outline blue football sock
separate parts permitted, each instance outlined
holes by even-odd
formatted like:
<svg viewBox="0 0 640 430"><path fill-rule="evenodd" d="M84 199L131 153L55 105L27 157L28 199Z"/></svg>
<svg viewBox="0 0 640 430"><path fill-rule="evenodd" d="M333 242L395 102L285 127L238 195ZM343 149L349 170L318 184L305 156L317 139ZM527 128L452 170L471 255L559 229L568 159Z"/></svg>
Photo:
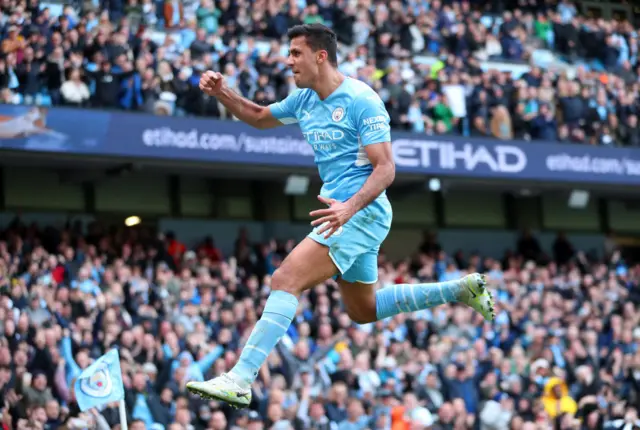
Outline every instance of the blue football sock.
<svg viewBox="0 0 640 430"><path fill-rule="evenodd" d="M462 290L459 280L438 283L420 284L398 284L378 290L376 293L376 314L378 320L386 319L401 313L408 313L426 309L451 302L455 302Z"/></svg>
<svg viewBox="0 0 640 430"><path fill-rule="evenodd" d="M293 295L283 291L272 291L268 299L261 317L254 327L237 363L230 372L239 382L250 384L256 379L259 370L269 355L288 329L296 313L299 300Z"/></svg>

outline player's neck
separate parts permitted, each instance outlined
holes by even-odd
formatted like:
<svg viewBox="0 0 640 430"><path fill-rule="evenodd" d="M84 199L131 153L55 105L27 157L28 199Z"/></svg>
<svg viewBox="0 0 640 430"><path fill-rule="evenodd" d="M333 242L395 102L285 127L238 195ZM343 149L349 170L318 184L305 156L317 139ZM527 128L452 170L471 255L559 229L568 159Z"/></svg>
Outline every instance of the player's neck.
<svg viewBox="0 0 640 430"><path fill-rule="evenodd" d="M318 95L321 100L325 100L342 84L346 77L336 69L332 69L325 75L321 76L317 83L313 89Z"/></svg>

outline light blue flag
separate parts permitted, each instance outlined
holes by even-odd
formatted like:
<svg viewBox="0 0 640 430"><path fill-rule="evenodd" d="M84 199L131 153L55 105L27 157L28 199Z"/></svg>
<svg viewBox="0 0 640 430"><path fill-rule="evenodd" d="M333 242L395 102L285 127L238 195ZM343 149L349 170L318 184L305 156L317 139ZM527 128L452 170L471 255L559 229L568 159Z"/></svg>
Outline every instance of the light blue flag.
<svg viewBox="0 0 640 430"><path fill-rule="evenodd" d="M120 364L119 354L117 349L112 349L98 359L78 376L74 386L76 399L81 411L124 399L124 389Z"/></svg>

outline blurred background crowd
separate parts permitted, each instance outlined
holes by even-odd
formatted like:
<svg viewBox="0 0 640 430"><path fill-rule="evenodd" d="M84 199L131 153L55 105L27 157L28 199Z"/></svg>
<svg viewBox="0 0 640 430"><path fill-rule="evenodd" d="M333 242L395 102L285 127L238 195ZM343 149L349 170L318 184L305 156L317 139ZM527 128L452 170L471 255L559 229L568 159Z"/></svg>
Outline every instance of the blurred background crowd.
<svg viewBox="0 0 640 430"><path fill-rule="evenodd" d="M223 373L231 368L268 298L270 275L294 243L256 243L240 230L233 255L223 255L211 238L203 238L202 245L190 250L170 232L159 235L148 229L105 229L98 224L57 229L23 225L18 219L0 236L0 392L3 429L118 429L117 404L80 414L71 387L79 372L113 345L119 347L131 429L139 430L314 429L356 430L439 429L525 430L632 429L640 427L640 356L639 265L626 265L615 248L606 249L605 261L575 249L562 234L546 253L533 236L526 234L499 260L473 255L443 253L434 234L427 234L419 250L396 264L380 256L380 285L449 280L477 270L489 274L497 299L497 319L492 325L464 306L448 305L363 326L353 324L342 307L335 282L328 281L302 296L298 316L258 377L250 410L237 411L187 395L184 384Z"/></svg>
<svg viewBox="0 0 640 430"><path fill-rule="evenodd" d="M130 429L135 430L317 429L322 430L525 430L640 429L640 285L640 266L625 262L609 242L599 254L576 249L560 234L552 249L543 250L535 238L526 234L499 260L480 255L446 254L431 234L420 248L400 262L380 257L380 288L393 283L445 281L476 271L488 273L497 297L497 319L491 325L465 307L450 305L363 326L350 322L332 280L303 295L297 318L259 376L250 410L238 411L186 395L185 382L219 375L232 367L268 297L270 276L296 242L255 242L241 230L233 253L225 256L210 237L190 248L172 233L139 228L107 228L102 225L70 225L63 229L21 223L19 219L0 233L0 430L119 429L117 404L81 414L75 400L73 381L93 360L115 345L120 351ZM341 71L376 87L387 105L394 127L419 133L576 142L595 145L638 146L638 37L631 24L583 17L571 2L536 1L502 2L381 1L229 0L77 0L63 5L32 0L1 0L0 95L2 102L137 111L166 115L229 118L221 104L198 91L199 74L208 69L224 71L230 86L262 105L284 98L295 86L285 68L287 28L298 23L325 22L339 35ZM522 75L483 68L487 60L532 67ZM541 66L540 51L551 52L558 62ZM574 67L573 75L557 64Z"/></svg>
<svg viewBox="0 0 640 430"><path fill-rule="evenodd" d="M629 21L607 21L580 15L572 1L532 1L423 1L324 0L312 3L305 0L183 0L78 0L64 6L33 0L3 0L2 53L0 60L0 84L3 102L92 107L152 112L162 115L191 115L228 118L226 111L217 101L202 94L197 85L201 72L209 69L223 72L234 89L262 105L284 98L295 86L285 68L288 28L294 24L319 22L331 25L339 37L341 71L368 83L382 94L395 128L425 133L574 142L601 145L638 146L638 36ZM533 66L528 71L500 70L480 65L489 60Z"/></svg>

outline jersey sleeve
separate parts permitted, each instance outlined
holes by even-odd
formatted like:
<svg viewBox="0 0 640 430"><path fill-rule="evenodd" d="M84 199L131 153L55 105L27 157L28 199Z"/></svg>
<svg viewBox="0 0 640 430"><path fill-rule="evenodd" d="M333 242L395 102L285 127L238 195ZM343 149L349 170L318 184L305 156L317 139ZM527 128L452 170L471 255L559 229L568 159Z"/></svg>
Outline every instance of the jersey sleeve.
<svg viewBox="0 0 640 430"><path fill-rule="evenodd" d="M294 124L298 122L296 115L300 90L296 90L288 95L284 100L269 105L269 108L272 115L283 124L287 125L290 124Z"/></svg>
<svg viewBox="0 0 640 430"><path fill-rule="evenodd" d="M377 93L371 91L359 96L354 100L353 115L354 126L357 130L362 145L366 146L371 144L387 142L391 142L390 129L390 118L384 105Z"/></svg>

